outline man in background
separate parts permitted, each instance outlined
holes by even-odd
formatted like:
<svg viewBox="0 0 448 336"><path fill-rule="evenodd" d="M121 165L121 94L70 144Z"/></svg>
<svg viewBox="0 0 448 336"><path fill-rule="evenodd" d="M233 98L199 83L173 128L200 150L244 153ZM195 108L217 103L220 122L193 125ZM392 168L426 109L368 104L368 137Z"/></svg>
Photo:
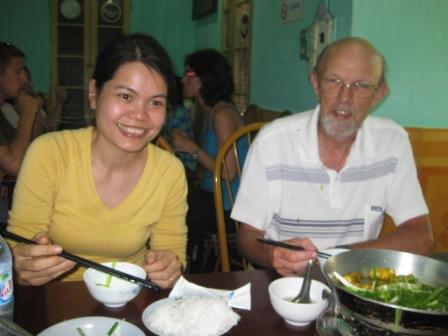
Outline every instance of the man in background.
<svg viewBox="0 0 448 336"><path fill-rule="evenodd" d="M16 130L8 130L8 126L2 126L7 124L3 122L0 130L0 176L2 180L4 174L15 176L18 174L21 163L27 148L32 138L33 125L38 107L38 103L37 99L26 93L25 90L28 80L25 71L25 65L24 63L25 55L20 49L8 42L0 42L0 107L4 104L5 100L13 98L16 100L17 108L20 112L20 118ZM4 221L5 211L3 202L3 207L0 211L3 215L0 220ZM8 136L7 132L15 132ZM2 115L3 121L7 119ZM8 140L9 136L11 136L12 140Z"/></svg>

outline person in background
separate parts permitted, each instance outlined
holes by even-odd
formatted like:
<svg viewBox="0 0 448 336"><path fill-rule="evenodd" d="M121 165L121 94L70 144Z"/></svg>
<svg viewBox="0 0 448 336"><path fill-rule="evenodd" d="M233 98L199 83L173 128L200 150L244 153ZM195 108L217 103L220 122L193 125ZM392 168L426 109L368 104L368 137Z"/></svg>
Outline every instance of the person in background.
<svg viewBox="0 0 448 336"><path fill-rule="evenodd" d="M25 153L32 138L33 125L35 120L38 109L38 102L36 98L28 94L25 90L28 82L24 65L25 54L17 47L8 42L0 42L0 108L4 104L7 99L15 99L17 106L21 111L20 118L16 130L11 129L12 134L9 140L1 127L0 132L0 169L3 174L17 175Z"/></svg>
<svg viewBox="0 0 448 336"><path fill-rule="evenodd" d="M14 184L13 180L18 173L20 167L25 153L32 138L33 127L36 117L38 108L38 104L37 100L26 92L27 80L24 61L26 56L19 48L8 42L4 42L0 41L0 109L3 109L7 100L13 99L17 101L17 106L23 110L23 114L18 118L16 127L11 126L4 114L0 111L0 181L3 181L6 175L11 176L12 182L4 183L0 186L0 223L4 224L8 217L8 211L10 207L11 192Z"/></svg>
<svg viewBox="0 0 448 336"><path fill-rule="evenodd" d="M213 192L213 171L215 163L215 158L221 146L230 135L240 128L244 124L236 107L231 101L234 90L234 85L231 67L225 57L217 51L212 49L198 50L185 58L185 70L183 78L183 97L195 100L198 109L195 114L194 124L200 125L192 128L196 131L195 139L192 139L182 132L174 132L173 143L176 151L188 153L204 169L198 187L191 191L188 197L189 211L187 216L188 234L188 243L187 252L189 259L189 272L194 273L204 271L200 268L203 263L202 256L204 248L204 240L207 234L216 232L216 219ZM237 169L235 154L229 152L226 159L230 168L229 175L235 178ZM224 203L225 209L230 213L230 203L225 193ZM232 183L232 188L236 190L240 181L236 177ZM244 161L245 155L241 155Z"/></svg>
<svg viewBox="0 0 448 336"><path fill-rule="evenodd" d="M35 92L33 85L31 74L28 68L26 68L28 76L28 81L27 90L30 95L34 95L38 100L40 109L39 119L36 119L39 121L39 125L35 125L35 137L46 132L53 131L58 129L61 118L63 111L65 105L68 100L68 94L66 89L62 87L56 88L55 97L55 101L54 105L51 110L48 110L47 101L43 93L41 92Z"/></svg>
<svg viewBox="0 0 448 336"><path fill-rule="evenodd" d="M165 123L160 133L172 144L175 131L176 132L182 132L185 137L193 138L192 123L189 110L183 105L182 84L182 79L176 76L176 105L174 109L168 113ZM182 152L175 153L185 166L187 177L193 175L196 169L196 161L188 153Z"/></svg>
<svg viewBox="0 0 448 336"><path fill-rule="evenodd" d="M57 130L65 104L68 99L67 90L61 87L56 89L56 96L55 103L51 111L49 111L46 103L46 99L43 93L34 91L31 74L28 68L25 66L25 70L28 80L24 90L30 95L36 98L38 102L39 112L37 113L33 128L33 138L34 138L48 131ZM12 127L15 129L17 128L21 112L15 106L14 99L11 99L5 102L1 108L2 113Z"/></svg>
<svg viewBox="0 0 448 336"><path fill-rule="evenodd" d="M46 133L35 140L28 151L16 185L8 228L12 232L34 240L38 245L12 244L17 283L28 285L40 285L55 279L80 280L85 269L58 255L63 249L99 263L110 261L127 261L144 267L149 278L163 288L171 287L180 276L186 261L186 238L187 186L183 166L175 156L149 142L157 136L163 125L167 110L174 105L175 82L169 57L161 45L152 37L141 34L122 35L109 43L97 57L95 69L88 90L90 105L95 114L95 125L86 128Z"/></svg>
<svg viewBox="0 0 448 336"><path fill-rule="evenodd" d="M389 120L368 116L374 107L389 93L385 77L385 63L383 57L374 46L360 38L352 37L337 41L324 49L310 77L312 85L320 104L313 110L277 120L262 129L250 149L243 173L241 183L231 217L243 222L238 235L238 242L241 253L255 264L276 269L278 273L284 276L303 273L309 259L316 259L316 249L322 250L337 245L350 248L380 248L406 251L424 255L429 254L433 247L433 237L426 204L417 177L416 168L408 135L403 128ZM294 251L257 242L258 237L265 237L303 247L305 251ZM395 232L379 238L385 213L391 216L397 226Z"/></svg>

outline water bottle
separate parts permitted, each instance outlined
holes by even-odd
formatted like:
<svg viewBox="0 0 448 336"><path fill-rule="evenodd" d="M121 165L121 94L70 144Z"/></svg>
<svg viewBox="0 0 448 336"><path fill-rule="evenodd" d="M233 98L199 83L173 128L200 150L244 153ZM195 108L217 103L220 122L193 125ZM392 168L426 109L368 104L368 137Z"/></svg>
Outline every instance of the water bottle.
<svg viewBox="0 0 448 336"><path fill-rule="evenodd" d="M0 316L8 319L12 321L13 319L14 302L13 291L12 264L12 256L8 246L5 240L0 235Z"/></svg>

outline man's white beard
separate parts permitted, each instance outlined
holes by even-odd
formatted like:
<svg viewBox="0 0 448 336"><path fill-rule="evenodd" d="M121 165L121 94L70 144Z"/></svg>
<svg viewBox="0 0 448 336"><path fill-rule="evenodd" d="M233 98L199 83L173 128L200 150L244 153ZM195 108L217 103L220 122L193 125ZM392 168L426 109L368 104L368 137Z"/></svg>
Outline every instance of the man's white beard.
<svg viewBox="0 0 448 336"><path fill-rule="evenodd" d="M339 120L331 115L326 115L320 117L320 123L324 130L327 135L333 138L342 140L353 137L356 133L359 128L355 121L353 119L345 120Z"/></svg>

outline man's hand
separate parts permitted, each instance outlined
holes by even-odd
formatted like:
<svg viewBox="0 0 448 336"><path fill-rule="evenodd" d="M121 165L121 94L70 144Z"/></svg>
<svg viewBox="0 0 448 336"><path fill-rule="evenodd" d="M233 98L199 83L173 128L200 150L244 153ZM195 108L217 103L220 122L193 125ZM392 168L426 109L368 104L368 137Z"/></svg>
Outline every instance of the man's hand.
<svg viewBox="0 0 448 336"><path fill-rule="evenodd" d="M296 251L280 247L272 246L270 254L271 264L274 269L281 275L284 276L301 275L305 272L309 259L315 260L317 256L316 248L308 238L299 239L299 238L288 240L284 242L293 245L303 247L304 251Z"/></svg>
<svg viewBox="0 0 448 336"><path fill-rule="evenodd" d="M34 119L37 112L39 108L39 101L35 97L28 94L24 92L22 92L16 99L16 107L22 118L29 118Z"/></svg>
<svg viewBox="0 0 448 336"><path fill-rule="evenodd" d="M309 259L317 259L317 250L313 243L307 238L296 238L284 241L289 244L302 247L304 251L297 251L275 246L264 244L257 241L257 238L264 238L265 232L257 229L248 224L241 224L237 239L238 247L242 255L248 260L256 265L273 268L282 276L300 275L304 273Z"/></svg>

